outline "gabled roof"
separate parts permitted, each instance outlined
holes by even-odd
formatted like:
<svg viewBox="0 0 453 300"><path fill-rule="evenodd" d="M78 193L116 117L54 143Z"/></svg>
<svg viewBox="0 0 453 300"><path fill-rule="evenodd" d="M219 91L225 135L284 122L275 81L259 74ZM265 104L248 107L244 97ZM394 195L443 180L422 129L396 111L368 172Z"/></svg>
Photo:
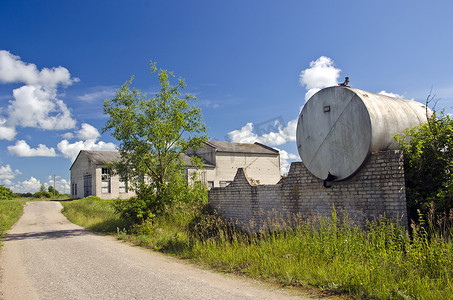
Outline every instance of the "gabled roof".
<svg viewBox="0 0 453 300"><path fill-rule="evenodd" d="M71 170L75 163L82 153L87 156L88 160L92 163L97 165L110 163L111 162L118 161L120 158L120 153L117 151L99 151L81 150L71 166L70 169Z"/></svg>
<svg viewBox="0 0 453 300"><path fill-rule="evenodd" d="M102 164L109 163L114 161L118 161L121 157L119 152L117 151L92 151L82 150L87 156L89 160L93 163L98 164Z"/></svg>
<svg viewBox="0 0 453 300"><path fill-rule="evenodd" d="M217 141L210 141L205 143L216 149L217 152L243 153L260 154L269 154L278 155L279 151L275 149L262 144L257 142L253 144L240 143L236 143Z"/></svg>
<svg viewBox="0 0 453 300"><path fill-rule="evenodd" d="M184 166L188 167L192 167L193 165L191 161L190 156L186 155L187 154L182 154L182 158L184 163ZM214 168L215 166L215 165L209 162L208 162L202 158L198 156L196 157L199 157L203 162L202 166L205 168Z"/></svg>
<svg viewBox="0 0 453 300"><path fill-rule="evenodd" d="M88 160L92 163L98 165L104 165L115 161L119 161L121 157L119 151L97 151L81 150L71 166L70 169L71 170L74 164L82 153L87 156ZM185 166L187 167L192 166L189 155L182 154L182 158ZM214 165L204 161L203 163L203 167L214 167Z"/></svg>

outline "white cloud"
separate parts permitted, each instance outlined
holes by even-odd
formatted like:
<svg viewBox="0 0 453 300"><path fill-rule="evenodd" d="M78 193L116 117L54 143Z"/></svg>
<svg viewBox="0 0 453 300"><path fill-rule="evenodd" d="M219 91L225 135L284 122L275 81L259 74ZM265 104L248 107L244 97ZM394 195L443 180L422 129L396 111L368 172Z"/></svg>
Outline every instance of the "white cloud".
<svg viewBox="0 0 453 300"><path fill-rule="evenodd" d="M395 93L387 92L385 90L381 90L383 91L379 92L379 94L391 97L402 99L404 99L403 96L400 95Z"/></svg>
<svg viewBox="0 0 453 300"><path fill-rule="evenodd" d="M203 99L198 99L197 101L199 106L210 108L219 108L221 104L216 101L207 100Z"/></svg>
<svg viewBox="0 0 453 300"><path fill-rule="evenodd" d="M29 192L33 193L39 190L41 186L41 182L37 179L32 176L31 176L29 180L26 180L9 186L14 192L19 193L24 193Z"/></svg>
<svg viewBox="0 0 453 300"><path fill-rule="evenodd" d="M17 82L25 85L13 90L13 99L5 112L9 115L5 117L6 123L0 131L0 138L12 140L15 133L15 127L17 126L38 128L48 130L58 130L74 128L76 123L65 103L61 100L57 99L57 88L60 86L66 87L80 80L77 78L72 78L68 70L64 67L44 68L39 72L35 64L27 63L21 61L19 56L16 56L5 50L0 50L0 82L5 83L12 83Z"/></svg>
<svg viewBox="0 0 453 300"><path fill-rule="evenodd" d="M284 150L277 149L280 153L280 171L282 175L288 173L291 162L295 160L300 160L300 158L299 156L288 152Z"/></svg>
<svg viewBox="0 0 453 300"><path fill-rule="evenodd" d="M10 180L8 179L4 179L6 180L3 180L3 185L6 186L10 186L14 183Z"/></svg>
<svg viewBox="0 0 453 300"><path fill-rule="evenodd" d="M13 93L15 100L10 102L8 109L10 123L16 126L39 128L49 130L60 130L73 128L77 122L72 117L70 112L64 102L55 98L55 91L43 89L42 87L28 86L23 86L14 90Z"/></svg>
<svg viewBox="0 0 453 300"><path fill-rule="evenodd" d="M55 188L58 192L62 194L62 193L69 194L70 192L70 183L65 179L60 179L57 175L55 182ZM53 187L54 187L54 183L53 176L49 176L49 179L47 183L44 183L46 187L52 186Z"/></svg>
<svg viewBox="0 0 453 300"><path fill-rule="evenodd" d="M97 100L104 99L108 97L113 97L116 93L116 92L119 88L115 86L101 86L99 87L94 87L93 89L94 91L85 94L77 97L77 99L84 101L91 102Z"/></svg>
<svg viewBox="0 0 453 300"><path fill-rule="evenodd" d="M306 69L301 71L300 76L300 82L307 90L305 97L305 102L314 94L321 89L327 87L337 85L341 69L337 69L334 65L334 61L330 58L325 56L321 56L315 61L310 62L310 67Z"/></svg>
<svg viewBox="0 0 453 300"><path fill-rule="evenodd" d="M260 139L259 138L253 131L253 123L248 123L240 129L237 129L232 131L227 134L231 142L238 143L252 143L256 142Z"/></svg>
<svg viewBox="0 0 453 300"><path fill-rule="evenodd" d="M14 127L3 126L3 124L7 121L3 119L0 119L0 140L4 139L5 140L13 140L16 135L16 131Z"/></svg>
<svg viewBox="0 0 453 300"><path fill-rule="evenodd" d="M274 124L275 131L268 132L263 134L259 136L254 132L254 128L253 123L248 123L240 129L234 130L228 133L228 136L231 142L240 143L250 143L259 142L268 145L281 145L286 143L291 142L296 140L296 134L297 120L293 120L287 123L286 128L277 120Z"/></svg>
<svg viewBox="0 0 453 300"><path fill-rule="evenodd" d="M232 142L241 143L250 143L259 142L268 145L280 145L296 141L296 135L297 119L289 121L285 126L279 122L278 117L274 124L270 125L274 129L259 135L260 131L255 129L253 123L248 123L240 129L234 130L228 133L228 137ZM312 61L309 68L301 71L300 76L300 82L307 90L305 97L306 101L316 92L323 88L337 85L341 69L336 68L332 59L325 56L321 56L316 61ZM282 173L287 173L289 166L289 160L300 158L283 150L281 152L281 165Z"/></svg>
<svg viewBox="0 0 453 300"><path fill-rule="evenodd" d="M9 146L7 147L10 154L21 157L32 157L39 156L54 157L58 155L55 152L54 148L49 148L43 144L39 144L37 148L32 148L23 140L18 140L14 146Z"/></svg>
<svg viewBox="0 0 453 300"><path fill-rule="evenodd" d="M37 68L35 64L27 63L21 61L19 56L13 55L8 51L0 50L0 82L9 83L20 82L29 85L43 86L49 88L55 88L58 84L69 85L80 80L77 78L71 78L69 71L65 68L60 66L52 69L44 68L40 71Z"/></svg>
<svg viewBox="0 0 453 300"><path fill-rule="evenodd" d="M78 141L74 143L70 143L66 140L62 140L57 146L58 150L62 153L64 157L71 159L71 161L74 161L78 154L80 150L116 150L116 145L112 143L108 143L100 141L97 144L95 140Z"/></svg>
<svg viewBox="0 0 453 300"><path fill-rule="evenodd" d="M5 166L0 166L0 180L9 180L13 179L18 175L22 173L18 170L17 169L13 171L10 165L9 164ZM6 181L5 184L7 184Z"/></svg>
<svg viewBox="0 0 453 300"><path fill-rule="evenodd" d="M78 132L77 130L77 135L80 139L85 140L89 140L93 139L95 140L100 137L100 134L98 130L94 127L86 123L84 123L80 126L82 127Z"/></svg>
<svg viewBox="0 0 453 300"><path fill-rule="evenodd" d="M83 123L80 130L76 131L75 135L70 133L66 133L65 136L72 137L76 136L81 140L71 143L66 139L65 139L58 143L57 148L63 155L63 156L72 160L73 161L81 150L116 150L116 145L112 143L100 141L98 143L97 140L100 136L99 132L96 128L89 124Z"/></svg>
<svg viewBox="0 0 453 300"><path fill-rule="evenodd" d="M61 135L64 139L70 139L74 138L74 134L70 132L68 132Z"/></svg>
<svg viewBox="0 0 453 300"><path fill-rule="evenodd" d="M279 126L278 132L271 132L267 134L260 136L253 132L253 123L248 123L240 129L238 130L231 131L228 135L232 142L237 143L253 143L257 142L268 145L279 145L284 144L291 141L295 141L295 133L297 124L297 120L292 120L294 121L290 121L286 127ZM300 159L299 156L280 149L276 148L280 153L280 171L282 175L288 173L291 161L298 160Z"/></svg>

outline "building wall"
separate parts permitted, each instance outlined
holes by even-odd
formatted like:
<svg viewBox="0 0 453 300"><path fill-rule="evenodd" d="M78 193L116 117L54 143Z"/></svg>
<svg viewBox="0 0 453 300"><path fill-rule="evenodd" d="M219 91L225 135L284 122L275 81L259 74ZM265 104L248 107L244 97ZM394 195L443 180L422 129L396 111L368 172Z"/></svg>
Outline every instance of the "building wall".
<svg viewBox="0 0 453 300"><path fill-rule="evenodd" d="M213 167L205 167L204 169L198 170L196 168L192 167L188 167L187 169L186 167L186 175L188 179L189 183L193 183L193 176L195 175L196 182L197 181L199 181L205 184L206 186L208 183L208 174L209 172L213 172L215 168Z"/></svg>
<svg viewBox="0 0 453 300"><path fill-rule="evenodd" d="M102 191L102 167L106 167L99 164L96 168L96 187L94 195L102 199L127 199L136 196L134 192L128 189L128 193L120 192L120 181L118 175L110 176L110 192L108 193Z"/></svg>
<svg viewBox="0 0 453 300"><path fill-rule="evenodd" d="M201 147L196 150L198 151L193 151L193 149L189 149L187 153L188 155L192 155L195 154L200 157L204 159L210 163L214 165L216 164L216 149L209 145L205 145L204 147Z"/></svg>
<svg viewBox="0 0 453 300"><path fill-rule="evenodd" d="M209 167L198 172L194 168L188 167L186 171L190 181L190 175L196 172L199 180L205 183L210 187L220 187L223 182L224 185L233 181L238 168L243 168L252 180L261 184L276 184L280 179L280 160L278 154L254 154L244 153L216 152L211 146L200 149L205 151L204 157L215 161L216 167ZM120 199L133 197L136 194L131 191L127 193L120 193L119 190L120 181L118 176L111 176L110 193L103 192L102 187L102 165L98 165L92 164L84 152L81 152L71 168L71 185L77 184L77 195L72 195L72 198L84 198L84 175L92 175L92 195L97 196L103 199Z"/></svg>
<svg viewBox="0 0 453 300"><path fill-rule="evenodd" d="M238 168L243 168L250 178L262 184L276 184L281 179L280 172L280 161L278 155L264 154L231 153L222 152L217 152L216 159L216 168L206 171L207 181L214 181L214 187L220 187L220 181L226 181L230 182L234 180Z"/></svg>
<svg viewBox="0 0 453 300"><path fill-rule="evenodd" d="M110 177L110 193L102 193L102 167L106 167L101 165L92 164L83 152L82 152L74 163L71 169L71 199L83 198L85 197L84 190L84 177L87 175L91 175L91 195L96 196L102 199L126 199L135 196L135 192L129 191L126 193L120 193L120 183L118 174ZM77 194L73 194L74 185L77 185Z"/></svg>
<svg viewBox="0 0 453 300"><path fill-rule="evenodd" d="M364 224L366 220L371 220L382 215L399 221L403 224L407 225L405 186L402 152L395 150L373 153L364 167L351 179L344 181L334 182L332 188L323 188L323 181L312 175L301 162L292 163L288 176L276 185L256 185L249 180L243 169L238 170L234 182L224 188L214 188L209 191L209 202L224 218L239 222L244 228L251 224L262 225L264 220L271 214L287 215L294 214L300 214L305 217L316 215L330 215L333 207L340 213L347 212L348 216L357 223Z"/></svg>
<svg viewBox="0 0 453 300"><path fill-rule="evenodd" d="M84 198L84 177L88 175L92 175L91 185L92 183L92 192L96 191L95 190L96 184L95 178L96 180L96 166L91 164L86 155L82 152L74 163L70 171L71 179L71 198L74 199L80 198ZM76 186L76 191L74 190Z"/></svg>

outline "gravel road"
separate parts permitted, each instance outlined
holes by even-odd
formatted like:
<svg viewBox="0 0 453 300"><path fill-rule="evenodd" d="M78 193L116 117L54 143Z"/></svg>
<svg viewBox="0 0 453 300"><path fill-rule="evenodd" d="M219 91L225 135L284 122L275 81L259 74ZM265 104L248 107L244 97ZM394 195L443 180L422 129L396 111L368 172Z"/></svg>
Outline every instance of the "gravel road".
<svg viewBox="0 0 453 300"><path fill-rule="evenodd" d="M111 237L97 235L69 222L61 213L62 205L57 202L28 202L23 215L6 236L0 259L2 270L0 290L0 297L5 300L14 299L224 299L301 299L301 296L247 279L211 272L158 253L131 246L115 240Z"/></svg>

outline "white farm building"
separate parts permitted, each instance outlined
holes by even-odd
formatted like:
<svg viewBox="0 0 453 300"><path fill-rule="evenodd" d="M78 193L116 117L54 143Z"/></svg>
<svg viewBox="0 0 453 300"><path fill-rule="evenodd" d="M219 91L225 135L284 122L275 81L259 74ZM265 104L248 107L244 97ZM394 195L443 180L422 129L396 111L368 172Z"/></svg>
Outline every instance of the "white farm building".
<svg viewBox="0 0 453 300"><path fill-rule="evenodd" d="M280 156L278 150L258 143L250 144L209 141L201 148L196 151L189 151L184 158L188 179L193 172L198 172L198 178L209 187L222 187L227 185L233 180L238 168L244 168L250 178L261 184L276 184L280 179ZM121 181L118 175L111 176L107 164L120 159L120 154L116 151L95 151L81 150L70 168L71 184L71 198L75 199L90 196L96 196L102 199L123 199L135 196L134 192L130 190L127 182ZM190 163L190 155L196 155L204 160L203 170L197 171Z"/></svg>

